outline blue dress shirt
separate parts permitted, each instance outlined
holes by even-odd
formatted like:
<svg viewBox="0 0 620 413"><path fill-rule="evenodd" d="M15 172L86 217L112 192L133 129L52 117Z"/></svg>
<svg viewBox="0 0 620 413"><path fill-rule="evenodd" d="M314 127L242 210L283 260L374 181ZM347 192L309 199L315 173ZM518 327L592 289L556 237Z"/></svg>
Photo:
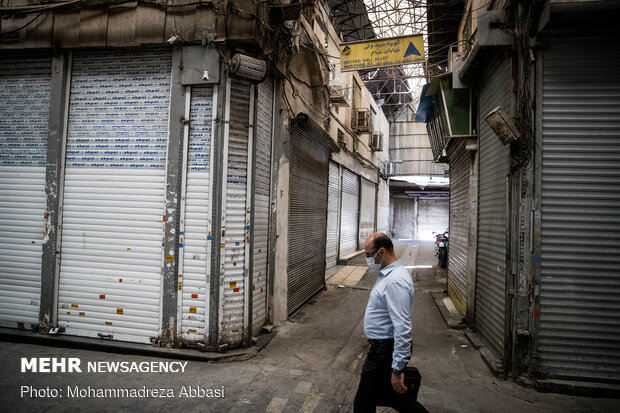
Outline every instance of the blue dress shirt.
<svg viewBox="0 0 620 413"><path fill-rule="evenodd" d="M378 278L371 291L364 318L364 331L367 339L394 339L394 348L392 356L392 369L403 370L411 356L411 317L414 301L414 287L412 277L399 260L380 270Z"/></svg>

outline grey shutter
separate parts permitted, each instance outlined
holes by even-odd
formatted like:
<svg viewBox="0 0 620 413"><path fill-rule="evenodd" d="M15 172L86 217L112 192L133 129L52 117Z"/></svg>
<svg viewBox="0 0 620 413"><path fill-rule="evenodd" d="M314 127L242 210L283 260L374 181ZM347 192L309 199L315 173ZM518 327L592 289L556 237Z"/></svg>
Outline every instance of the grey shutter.
<svg viewBox="0 0 620 413"><path fill-rule="evenodd" d="M160 334L160 317L163 216L164 212L171 64L171 51L116 52L100 51L76 53L73 60L65 163L58 307L58 323L69 334L92 337L111 337L118 340L148 343Z"/></svg>
<svg viewBox="0 0 620 413"><path fill-rule="evenodd" d="M415 204L414 199L403 197L393 197L393 230L394 238L401 239L415 239Z"/></svg>
<svg viewBox="0 0 620 413"><path fill-rule="evenodd" d="M366 237L374 232L375 228L376 191L376 184L362 178L361 181L361 197L360 220L360 224L358 242L360 249L363 247Z"/></svg>
<svg viewBox="0 0 620 413"><path fill-rule="evenodd" d="M465 140L457 140L448 149L448 157L450 161L450 197L449 204L450 232L448 262L448 294L459 311L464 317L466 310L467 284L468 253L470 204L469 199L469 188L471 157L471 153L465 149Z"/></svg>
<svg viewBox="0 0 620 413"><path fill-rule="evenodd" d="M485 116L497 106L501 106L512 117L512 80L510 59L504 58L504 53L499 52L492 60L487 63L480 81L479 112L480 117L479 124L479 209L478 234L477 279L475 316L475 326L485 339L490 348L498 358L503 360L505 339L504 330L506 313L505 309L507 229L508 217L507 204L507 177L509 170L509 146L504 146L484 120Z"/></svg>
<svg viewBox="0 0 620 413"><path fill-rule="evenodd" d="M326 247L326 269L333 267L337 264L338 250L339 220L340 194L340 181L339 166L335 162L331 161L329 163L329 183L328 206L327 234Z"/></svg>
<svg viewBox="0 0 620 413"><path fill-rule="evenodd" d="M342 257L357 251L359 200L360 191L359 176L347 169L343 169L342 178L341 220L340 221L340 250L339 255Z"/></svg>
<svg viewBox="0 0 620 413"><path fill-rule="evenodd" d="M267 302L267 285L269 220L271 177L272 122L273 112L273 80L268 76L264 82L258 85L257 114L255 174L253 217L253 278L252 292L253 296L252 323L252 330L254 335L258 334L266 322Z"/></svg>
<svg viewBox="0 0 620 413"><path fill-rule="evenodd" d="M292 313L325 286L325 273L327 209L328 184L329 178L328 165L329 149L322 145L310 130L296 124L293 128L290 182L289 237L288 296L288 313Z"/></svg>
<svg viewBox="0 0 620 413"><path fill-rule="evenodd" d="M550 45L543 54L542 127L542 207L539 351L539 369L541 374L551 377L606 381L620 381L620 115L620 55L617 22L602 16L594 16L590 21L581 13L572 19L557 14L551 18L560 22L550 27L545 36L545 44Z"/></svg>
<svg viewBox="0 0 620 413"><path fill-rule="evenodd" d="M45 183L52 63L50 58L25 57L10 59L5 57L0 64L0 149L0 248L4 253L0 256L0 326L30 328L39 324L39 304L41 289L41 266L45 203Z"/></svg>

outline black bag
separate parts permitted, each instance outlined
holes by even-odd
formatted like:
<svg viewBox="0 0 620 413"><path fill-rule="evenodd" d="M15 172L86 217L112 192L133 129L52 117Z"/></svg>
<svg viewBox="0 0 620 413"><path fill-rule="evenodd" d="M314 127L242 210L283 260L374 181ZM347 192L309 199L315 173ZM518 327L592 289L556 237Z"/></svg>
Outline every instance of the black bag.
<svg viewBox="0 0 620 413"><path fill-rule="evenodd" d="M417 400L418 393L421 385L421 375L417 368L415 367L406 366L404 370L404 383L407 388L407 392L411 392L416 400Z"/></svg>

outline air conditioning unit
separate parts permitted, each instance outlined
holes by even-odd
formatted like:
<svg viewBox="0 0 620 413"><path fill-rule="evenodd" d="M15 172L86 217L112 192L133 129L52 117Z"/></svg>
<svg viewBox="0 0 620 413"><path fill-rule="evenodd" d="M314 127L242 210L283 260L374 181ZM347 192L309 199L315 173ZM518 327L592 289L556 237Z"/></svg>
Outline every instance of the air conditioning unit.
<svg viewBox="0 0 620 413"><path fill-rule="evenodd" d="M386 162L384 165L384 173L386 176L390 176L394 175L394 163L392 162Z"/></svg>
<svg viewBox="0 0 620 413"><path fill-rule="evenodd" d="M337 86L329 85L330 99L330 105L337 107L350 106L349 89Z"/></svg>
<svg viewBox="0 0 620 413"><path fill-rule="evenodd" d="M351 126L353 130L359 133L367 132L371 132L371 118L370 113L368 109L354 109L353 114L351 122Z"/></svg>
<svg viewBox="0 0 620 413"><path fill-rule="evenodd" d="M370 149L373 151L382 151L383 133L379 132L373 132L371 136L370 145Z"/></svg>

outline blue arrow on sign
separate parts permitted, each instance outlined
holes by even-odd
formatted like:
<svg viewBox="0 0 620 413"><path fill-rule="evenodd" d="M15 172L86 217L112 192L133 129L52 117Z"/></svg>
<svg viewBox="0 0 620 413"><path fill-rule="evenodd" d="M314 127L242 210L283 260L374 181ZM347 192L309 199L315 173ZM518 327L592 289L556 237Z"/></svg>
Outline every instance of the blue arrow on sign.
<svg viewBox="0 0 620 413"><path fill-rule="evenodd" d="M414 55L421 56L421 54L418 50L413 44L414 43L410 42L408 47L405 53L404 57L409 57L407 56Z"/></svg>

